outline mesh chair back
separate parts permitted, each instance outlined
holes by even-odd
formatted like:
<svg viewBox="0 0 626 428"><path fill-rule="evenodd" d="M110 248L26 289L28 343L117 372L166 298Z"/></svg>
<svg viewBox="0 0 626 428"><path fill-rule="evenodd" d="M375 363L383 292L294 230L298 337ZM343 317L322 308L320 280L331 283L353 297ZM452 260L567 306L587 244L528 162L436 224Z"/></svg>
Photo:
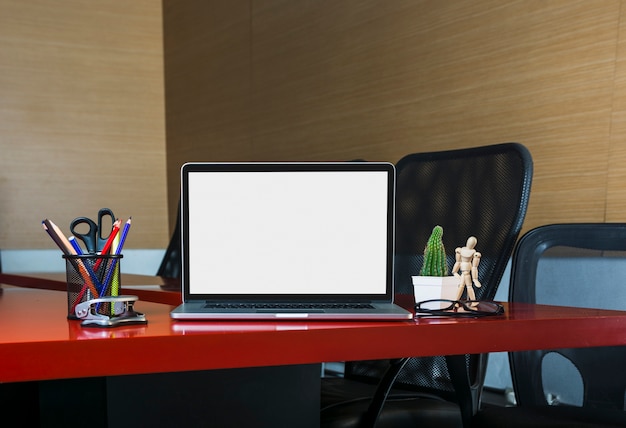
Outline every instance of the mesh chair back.
<svg viewBox="0 0 626 428"><path fill-rule="evenodd" d="M180 205L179 203L175 227L174 231L156 275L162 277L180 279L182 270L181 230Z"/></svg>
<svg viewBox="0 0 626 428"><path fill-rule="evenodd" d="M595 224L560 224L541 226L526 233L520 240L513 259L509 297L511 301L571 306L626 310L626 288L623 284L623 279L626 275L626 224L599 223ZM626 373L624 366L626 359L626 347L605 347L601 348L590 348L519 352L509 354L514 388L518 404L523 406L530 405L564 404L602 409L625 409Z"/></svg>
<svg viewBox="0 0 626 428"><path fill-rule="evenodd" d="M454 262L455 247L464 246L468 237L475 236L478 243L476 248L482 255L478 270L482 287L475 290L477 299L493 299L522 226L528 203L532 174L532 160L527 148L515 142L495 145L448 151L412 154L401 159L397 164L395 289L396 294L413 295L411 276L419 274L423 259L423 250L434 225L441 225L444 230L443 240L451 269ZM396 384L407 388L421 390L454 401L456 397L443 356L432 358L412 358L397 379ZM388 366L384 360L346 363L346 377L374 382ZM465 356L469 372L477 392L474 398L477 407L478 394L484 379L484 356Z"/></svg>

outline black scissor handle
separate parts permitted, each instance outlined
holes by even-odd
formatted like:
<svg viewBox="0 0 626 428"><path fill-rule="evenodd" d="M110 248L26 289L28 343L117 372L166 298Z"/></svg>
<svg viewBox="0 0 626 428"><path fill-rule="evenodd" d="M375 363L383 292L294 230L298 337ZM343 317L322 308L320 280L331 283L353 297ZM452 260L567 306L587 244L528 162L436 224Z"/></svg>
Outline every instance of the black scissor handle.
<svg viewBox="0 0 626 428"><path fill-rule="evenodd" d="M97 249L101 250L110 235L115 219L114 215L111 209L107 208L103 208L98 211L98 222ZM110 217L110 225L103 225L103 217ZM106 236L103 236L103 231L107 230Z"/></svg>
<svg viewBox="0 0 626 428"><path fill-rule="evenodd" d="M76 217L70 224L70 230L72 234L83 241L85 245L88 252L92 254L96 254L98 242L97 244L98 225L94 221L89 218L85 217ZM85 223L88 227L88 229L85 233L81 233L76 230L76 227Z"/></svg>
<svg viewBox="0 0 626 428"><path fill-rule="evenodd" d="M97 223L87 217L78 217L73 220L70 225L70 229L72 234L83 241L89 254L95 254L103 248L111 232L115 218L113 212L108 208L103 208L98 211ZM76 231L76 227L85 223L89 229L83 233ZM110 217L111 225L103 225L103 217ZM103 236L103 231L107 231L106 236Z"/></svg>

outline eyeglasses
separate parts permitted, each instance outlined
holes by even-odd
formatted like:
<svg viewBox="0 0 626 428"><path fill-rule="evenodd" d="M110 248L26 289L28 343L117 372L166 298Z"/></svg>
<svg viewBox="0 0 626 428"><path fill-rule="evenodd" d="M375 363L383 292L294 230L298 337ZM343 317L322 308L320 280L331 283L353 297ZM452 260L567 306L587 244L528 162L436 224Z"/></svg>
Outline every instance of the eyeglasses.
<svg viewBox="0 0 626 428"><path fill-rule="evenodd" d="M464 300L433 299L415 303L415 311L417 317L432 316L461 317L482 317L486 316L499 315L504 313L504 307L499 303L492 301Z"/></svg>

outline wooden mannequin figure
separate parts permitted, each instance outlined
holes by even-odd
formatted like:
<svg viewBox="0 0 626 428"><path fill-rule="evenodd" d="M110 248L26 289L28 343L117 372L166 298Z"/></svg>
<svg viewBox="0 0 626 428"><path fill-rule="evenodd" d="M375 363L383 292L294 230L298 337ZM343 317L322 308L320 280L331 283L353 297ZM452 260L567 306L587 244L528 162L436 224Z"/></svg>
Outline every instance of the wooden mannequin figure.
<svg viewBox="0 0 626 428"><path fill-rule="evenodd" d="M481 253L475 250L477 239L471 235L466 242L466 246L462 247L456 248L455 253L455 263L452 270L452 274L459 279L459 285L456 300L460 300L465 289L467 292L467 300L476 300L473 285L480 289L481 285L478 279L478 267L481 257Z"/></svg>

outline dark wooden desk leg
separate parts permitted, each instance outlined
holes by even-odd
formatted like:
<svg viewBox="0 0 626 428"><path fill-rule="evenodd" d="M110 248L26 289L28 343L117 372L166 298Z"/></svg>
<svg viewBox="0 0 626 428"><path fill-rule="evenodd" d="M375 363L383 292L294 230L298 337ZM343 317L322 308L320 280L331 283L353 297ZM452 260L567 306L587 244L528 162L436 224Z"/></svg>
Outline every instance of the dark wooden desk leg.
<svg viewBox="0 0 626 428"><path fill-rule="evenodd" d="M319 427L320 385L321 364L265 367L191 372L170 373L111 377L107 379L108 422L110 427L167 426L181 426L242 427L247 426L275 428L286 427Z"/></svg>
<svg viewBox="0 0 626 428"><path fill-rule="evenodd" d="M39 399L40 427L72 427L88 426L92 428L105 428L109 426L107 418L107 401L106 378L83 378L81 379L64 379L39 382Z"/></svg>
<svg viewBox="0 0 626 428"><path fill-rule="evenodd" d="M321 364L306 365L265 367L123 376L101 378L66 379L7 385L0 385L1 396L12 397L6 403L20 403L20 407L7 412L19 426L61 427L74 426L133 428L140 426L190 426L235 427L247 426L275 428L286 427L319 428L320 386Z"/></svg>
<svg viewBox="0 0 626 428"><path fill-rule="evenodd" d="M40 423L39 408L39 382L20 382L18 383L0 383L0 406L1 420L0 425L4 427L39 427Z"/></svg>

